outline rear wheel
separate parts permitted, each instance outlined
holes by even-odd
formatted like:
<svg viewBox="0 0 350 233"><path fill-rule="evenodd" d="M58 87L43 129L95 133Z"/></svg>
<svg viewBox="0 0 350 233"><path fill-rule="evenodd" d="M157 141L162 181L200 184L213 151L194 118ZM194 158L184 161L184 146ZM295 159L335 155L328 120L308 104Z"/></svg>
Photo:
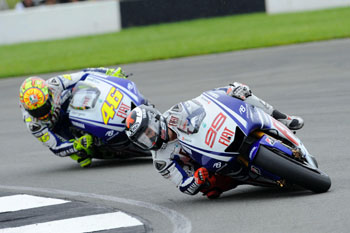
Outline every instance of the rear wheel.
<svg viewBox="0 0 350 233"><path fill-rule="evenodd" d="M263 146L260 146L259 150L254 159L253 163L258 166L265 170L274 174L284 179L289 183L295 184L312 191L318 193L326 192L331 187L331 181L328 175L318 169L308 167L304 164L289 157L285 155L278 154L270 150Z"/></svg>

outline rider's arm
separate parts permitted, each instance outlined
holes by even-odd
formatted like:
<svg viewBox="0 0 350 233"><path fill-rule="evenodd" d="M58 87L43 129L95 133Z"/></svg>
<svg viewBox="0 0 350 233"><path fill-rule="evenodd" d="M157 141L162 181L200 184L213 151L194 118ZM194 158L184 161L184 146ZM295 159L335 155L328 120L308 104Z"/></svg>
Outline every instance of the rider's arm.
<svg viewBox="0 0 350 233"><path fill-rule="evenodd" d="M246 85L238 82L234 82L228 86L214 89L216 90L220 90L225 91L227 95L243 100L245 100L249 97L252 96L252 92L249 87L249 86Z"/></svg>
<svg viewBox="0 0 350 233"><path fill-rule="evenodd" d="M104 74L110 76L112 76L125 79L127 77L124 73L120 67L116 69L110 68L112 69L101 67L99 68L88 68L82 71L69 74L65 74L54 77L51 78L47 80L49 87L55 95L62 93L63 90L72 89L70 88L74 87L77 82L85 78L88 74L92 73Z"/></svg>
<svg viewBox="0 0 350 233"><path fill-rule="evenodd" d="M251 90L247 85L239 83L240 82L234 82L228 86L214 89L215 90L219 90L223 91L228 95L237 98L246 102L247 103L262 109L263 110L271 116L274 110L272 106L263 100L253 94Z"/></svg>
<svg viewBox="0 0 350 233"><path fill-rule="evenodd" d="M39 121L37 121L31 117L25 114L24 115L24 120L28 129L32 134L35 137L51 150L55 155L62 157L69 156L78 152L77 151L73 146L73 142L65 140L61 137L52 132L48 127L44 125Z"/></svg>
<svg viewBox="0 0 350 233"><path fill-rule="evenodd" d="M89 68L82 70L85 72L94 72L106 74L106 75L121 78L126 79L128 77L123 71L121 68L122 67L115 68L117 69L111 68L100 67L98 68Z"/></svg>
<svg viewBox="0 0 350 233"><path fill-rule="evenodd" d="M164 178L169 180L178 187L181 192L191 195L195 195L199 192L201 188L201 184L198 184L193 176L194 172L194 168L190 165L186 165L176 156L178 155L172 156L175 158L169 159L169 150L172 146L170 142L167 147L163 149L156 151L157 152L152 151L153 157L153 163L156 169Z"/></svg>

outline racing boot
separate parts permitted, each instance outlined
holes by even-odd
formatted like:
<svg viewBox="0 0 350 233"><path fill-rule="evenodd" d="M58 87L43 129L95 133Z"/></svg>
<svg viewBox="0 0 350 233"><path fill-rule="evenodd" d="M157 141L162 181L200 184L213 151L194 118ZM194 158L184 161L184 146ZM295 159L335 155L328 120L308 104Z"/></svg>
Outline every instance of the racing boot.
<svg viewBox="0 0 350 233"><path fill-rule="evenodd" d="M277 110L273 110L272 117L279 121L285 125L291 130L297 130L301 129L304 125L304 121L301 117L295 116L290 116L280 112Z"/></svg>

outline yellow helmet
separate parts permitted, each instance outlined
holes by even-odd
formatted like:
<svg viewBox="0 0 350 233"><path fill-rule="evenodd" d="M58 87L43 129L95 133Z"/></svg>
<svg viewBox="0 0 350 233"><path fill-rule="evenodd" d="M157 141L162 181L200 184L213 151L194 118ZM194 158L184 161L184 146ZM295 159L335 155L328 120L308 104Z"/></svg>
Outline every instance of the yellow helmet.
<svg viewBox="0 0 350 233"><path fill-rule="evenodd" d="M52 105L51 101L51 97L47 83L42 78L36 77L29 77L21 84L19 97L22 105L33 117L40 118L47 118L51 110Z"/></svg>

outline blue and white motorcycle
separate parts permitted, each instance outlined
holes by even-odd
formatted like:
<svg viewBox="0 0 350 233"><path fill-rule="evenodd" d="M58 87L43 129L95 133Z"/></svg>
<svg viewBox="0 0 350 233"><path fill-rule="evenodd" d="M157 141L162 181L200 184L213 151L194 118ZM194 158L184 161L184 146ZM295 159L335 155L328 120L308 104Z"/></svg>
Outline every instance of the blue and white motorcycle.
<svg viewBox="0 0 350 233"><path fill-rule="evenodd" d="M228 96L222 91L207 91L195 99L203 106L202 111L198 111L198 115L189 120L196 125L198 132L193 134L180 133L178 137L185 151L200 165L207 168L210 172L232 177L246 184L283 187L298 186L317 193L325 192L331 187L331 181L328 175L319 169L316 160L307 150L299 138L284 125L261 110L238 99Z"/></svg>
<svg viewBox="0 0 350 233"><path fill-rule="evenodd" d="M77 138L87 133L93 136L94 140L94 158L103 159L114 159L118 158L122 159L127 158L151 156L150 152L141 150L132 144L127 137L125 133L125 120L131 109L141 104L147 104L147 101L138 90L134 82L127 79L123 79L114 77L101 77L90 73L85 79L77 83L72 92L72 97L67 111L71 125L70 132Z"/></svg>

